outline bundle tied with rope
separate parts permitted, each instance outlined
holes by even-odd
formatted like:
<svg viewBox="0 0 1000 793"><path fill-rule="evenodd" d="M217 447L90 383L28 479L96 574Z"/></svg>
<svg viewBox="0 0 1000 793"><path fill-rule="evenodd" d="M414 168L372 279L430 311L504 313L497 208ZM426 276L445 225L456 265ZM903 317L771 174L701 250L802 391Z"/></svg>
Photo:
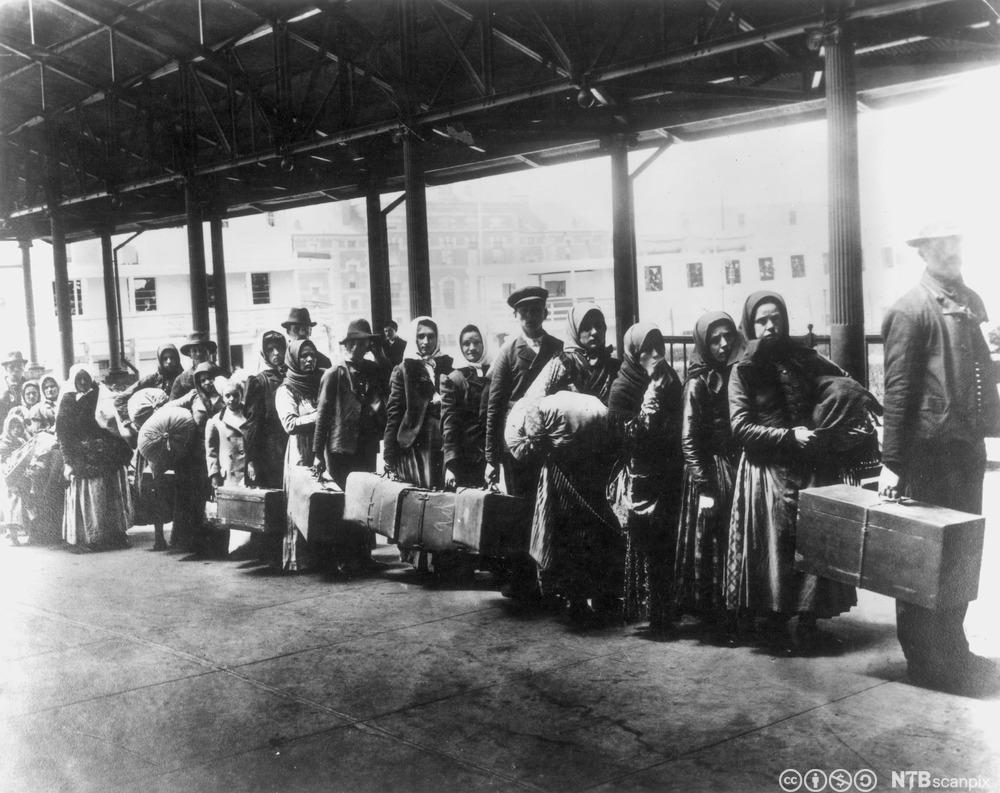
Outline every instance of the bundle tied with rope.
<svg viewBox="0 0 1000 793"><path fill-rule="evenodd" d="M188 452L197 428L190 411L181 407L167 405L155 411L142 427L139 433L137 445L139 451L148 462L155 477L174 467Z"/></svg>

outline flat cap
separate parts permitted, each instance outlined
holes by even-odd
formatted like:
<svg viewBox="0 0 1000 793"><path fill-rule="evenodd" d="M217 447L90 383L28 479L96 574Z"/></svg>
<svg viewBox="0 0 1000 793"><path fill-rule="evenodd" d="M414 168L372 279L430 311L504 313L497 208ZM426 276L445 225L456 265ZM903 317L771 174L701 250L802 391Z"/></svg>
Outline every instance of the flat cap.
<svg viewBox="0 0 1000 793"><path fill-rule="evenodd" d="M513 308L535 301L546 301L549 294L545 288L538 286L529 286L520 289L512 293L507 299L508 304Z"/></svg>

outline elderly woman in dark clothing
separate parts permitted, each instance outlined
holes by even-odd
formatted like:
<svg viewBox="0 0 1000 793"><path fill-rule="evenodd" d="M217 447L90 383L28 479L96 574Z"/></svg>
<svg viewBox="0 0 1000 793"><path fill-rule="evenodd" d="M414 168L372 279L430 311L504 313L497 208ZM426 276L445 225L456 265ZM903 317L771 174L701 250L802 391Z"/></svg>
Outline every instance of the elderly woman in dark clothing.
<svg viewBox="0 0 1000 793"><path fill-rule="evenodd" d="M78 550L97 550L126 547L130 544L126 536L131 508L126 469L132 451L123 439L100 427L95 417L99 395L99 388L90 370L84 364L76 364L71 369L59 403L56 421L56 434L69 475L69 485L66 491L63 536L66 542Z"/></svg>
<svg viewBox="0 0 1000 793"><path fill-rule="evenodd" d="M284 428L275 408L275 394L285 375L285 357L287 350L287 342L282 332L268 331L263 334L261 342L261 355L265 364L262 370L248 379L247 384L244 409L247 421L244 432L245 436L248 482L257 487L280 489L283 483L284 459L288 441L288 435Z"/></svg>
<svg viewBox="0 0 1000 793"><path fill-rule="evenodd" d="M140 390L148 388L155 388L161 390L169 396L175 379L182 371L180 360L180 354L176 346L170 342L160 346L157 350L157 370L143 377L123 391L115 394L114 404L123 425L127 427L132 427L128 416L127 405L131 396Z"/></svg>
<svg viewBox="0 0 1000 793"><path fill-rule="evenodd" d="M483 483L485 468L485 454L484 393L488 383L489 362L486 355L484 339L478 327L471 324L463 328L459 336L459 344L467 364L457 368L442 381L441 386L444 474L446 486L479 487Z"/></svg>
<svg viewBox="0 0 1000 793"><path fill-rule="evenodd" d="M797 635L802 642L816 638L816 618L828 618L849 610L856 602L854 588L793 569L798 493L801 488L836 483L839 460L812 454L816 443L812 417L817 401L817 384L821 377L846 375L839 367L790 335L786 302L775 292L762 291L752 294L746 301L741 328L750 341L742 358L732 369L729 387L730 417L734 441L743 449L736 475L725 578L726 609L732 613L745 609L766 619L765 627L784 649L791 650L785 628L789 619L798 614Z"/></svg>
<svg viewBox="0 0 1000 793"><path fill-rule="evenodd" d="M695 614L713 621L724 615L723 588L728 530L738 449L732 438L729 416L728 383L732 365L743 352L743 340L732 317L720 310L701 315L694 327L694 349L689 361L684 389L682 440L684 467L682 505L676 551L674 581L677 612ZM728 623L728 637L734 638L735 623Z"/></svg>
<svg viewBox="0 0 1000 793"><path fill-rule="evenodd" d="M205 505L210 500L212 492L207 469L205 446L206 427L209 420L222 409L222 399L215 387L215 378L225 373L215 364L208 361L196 365L194 372L194 389L167 404L190 408L196 427L190 449L183 463L179 463L175 469L176 500L170 545L202 553L208 552L210 539L205 519Z"/></svg>
<svg viewBox="0 0 1000 793"><path fill-rule="evenodd" d="M443 467L440 384L442 379L452 372L452 357L440 354L437 322L427 316L420 316L412 321L403 361L392 372L388 402L383 454L387 472L398 479L426 488L440 488L443 484Z"/></svg>
<svg viewBox="0 0 1000 793"><path fill-rule="evenodd" d="M313 462L313 449L320 379L322 374L318 368L318 355L315 345L308 339L298 339L288 345L285 358L286 371L284 379L275 392L275 410L288 439L284 460L284 486L286 490L289 475L294 466L311 466ZM308 528L296 526L293 520L289 520L283 545L282 560L282 570L297 571L307 569L311 563L308 546L302 532Z"/></svg>
<svg viewBox="0 0 1000 793"><path fill-rule="evenodd" d="M344 353L322 376L319 387L317 419L313 441L313 450L316 468L320 471L326 470L340 488L344 488L348 474L358 471L375 472L379 444L385 428L385 398L378 364L365 358L375 337L366 319L352 321L341 343Z"/></svg>
<svg viewBox="0 0 1000 793"><path fill-rule="evenodd" d="M624 593L624 616L627 623L648 619L650 633L661 634L669 631L672 623L671 596L672 567L680 496L680 473L683 465L680 444L681 406L681 385L678 376L665 359L665 344L660 330L652 323L639 323L628 329L623 340L624 353L622 366L612 385L609 400L609 421L612 429L622 441L621 473L616 479L618 486L616 512L624 521L626 543Z"/></svg>

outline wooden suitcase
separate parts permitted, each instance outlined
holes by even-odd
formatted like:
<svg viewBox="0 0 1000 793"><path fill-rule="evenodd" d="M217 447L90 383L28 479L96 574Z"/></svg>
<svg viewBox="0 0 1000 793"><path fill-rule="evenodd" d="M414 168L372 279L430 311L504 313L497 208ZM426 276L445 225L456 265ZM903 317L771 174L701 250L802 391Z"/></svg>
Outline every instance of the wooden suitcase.
<svg viewBox="0 0 1000 793"><path fill-rule="evenodd" d="M493 557L502 557L528 550L531 524L531 502L526 499L488 490L472 488L460 488L456 494L453 539L456 545L471 552Z"/></svg>
<svg viewBox="0 0 1000 793"><path fill-rule="evenodd" d="M286 500L284 491L275 489L232 487L224 486L216 489L217 515L219 524L222 528L246 531L259 534L282 533L286 526Z"/></svg>
<svg viewBox="0 0 1000 793"><path fill-rule="evenodd" d="M287 515L289 523L297 529L308 542L340 543L345 539L343 535L348 532L343 521L345 494L330 480L318 478L311 469L305 466L296 466L289 471L286 483L287 491Z"/></svg>
<svg viewBox="0 0 1000 793"><path fill-rule="evenodd" d="M345 522L378 533L392 541L396 541L403 496L407 491L415 489L412 484L393 480L373 473L363 472L355 472L348 475L345 485L345 502L343 518Z"/></svg>
<svg viewBox="0 0 1000 793"><path fill-rule="evenodd" d="M931 609L961 605L977 598L985 520L980 516L915 501L884 502L872 491L845 485L803 489L799 495L795 566L800 570L860 587Z"/></svg>
<svg viewBox="0 0 1000 793"><path fill-rule="evenodd" d="M403 493L398 524L397 541L401 548L417 549L434 553L457 550L452 538L455 518L455 504L456 496L455 492L434 491L412 488Z"/></svg>

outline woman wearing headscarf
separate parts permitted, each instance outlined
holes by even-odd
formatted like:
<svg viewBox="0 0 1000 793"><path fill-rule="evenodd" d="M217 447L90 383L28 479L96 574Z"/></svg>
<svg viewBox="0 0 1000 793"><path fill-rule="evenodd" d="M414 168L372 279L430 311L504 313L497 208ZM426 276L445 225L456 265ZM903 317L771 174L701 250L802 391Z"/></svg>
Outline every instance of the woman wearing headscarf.
<svg viewBox="0 0 1000 793"><path fill-rule="evenodd" d="M2 478L0 485L0 525L7 535L12 546L20 546L19 533L27 529L28 520L25 508L25 499L27 488L24 476L30 456L29 450L30 438L26 416L26 412L22 406L16 406L10 410L4 420L2 435L0 435L0 474Z"/></svg>
<svg viewBox="0 0 1000 793"><path fill-rule="evenodd" d="M665 344L661 331L653 323L639 323L628 329L623 339L623 363L612 385L609 400L609 420L612 430L622 442L619 463L621 473L616 477L618 505L612 504L625 530L624 616L627 623L648 620L650 633L664 634L672 625L671 596L672 567L679 503L682 462L680 443L681 407L681 386L679 377L665 359Z"/></svg>
<svg viewBox="0 0 1000 793"><path fill-rule="evenodd" d="M25 475L26 481L25 507L27 511L29 543L34 544L50 544L60 541L64 509L63 459L55 434L55 411L45 403L40 403L30 410L27 418L32 431L30 463Z"/></svg>
<svg viewBox="0 0 1000 793"><path fill-rule="evenodd" d="M728 383L732 365L743 352L742 338L732 317L725 312L713 311L700 316L694 327L694 349L689 360L684 388L682 439L684 463L682 506L677 542L674 577L676 612L696 614L710 621L717 621L724 616L723 587L728 530L738 449L732 438L729 416ZM735 613L726 625L729 642L735 642Z"/></svg>
<svg viewBox="0 0 1000 793"><path fill-rule="evenodd" d="M29 380L22 384L22 406L26 412L36 405L42 401L41 387L39 380Z"/></svg>
<svg viewBox="0 0 1000 793"><path fill-rule="evenodd" d="M51 375L44 375L40 381L43 401L54 410L57 408L59 389L60 388L58 380Z"/></svg>
<svg viewBox="0 0 1000 793"><path fill-rule="evenodd" d="M313 441L317 416L317 403L321 373L318 369L318 355L315 345L308 339L298 339L288 345L285 358L286 371L284 379L275 391L275 411L288 438L284 461L284 487L287 491L288 476L294 466L311 466L313 461ZM293 522L289 520L284 540L282 556L282 568L287 571L307 570L311 561L308 554L308 548L302 534Z"/></svg>
<svg viewBox="0 0 1000 793"><path fill-rule="evenodd" d="M289 439L275 408L275 394L285 375L285 358L288 344L283 333L276 331L266 331L261 338L261 353L264 363L264 368L248 380L245 397L245 412L247 419L245 432L247 463L247 477L250 484L262 488L280 489L283 485L284 468L283 463Z"/></svg>
<svg viewBox="0 0 1000 793"><path fill-rule="evenodd" d="M817 637L816 618L829 618L846 611L857 602L853 587L797 571L793 568L798 494L800 488L835 483L837 461L812 456L815 438L811 417L816 406L817 381L824 376L846 376L841 369L800 341L790 337L787 307L779 294L763 290L749 296L745 304L741 329L749 341L744 355L732 370L729 387L730 417L734 441L743 449L736 475L724 584L727 610L732 613L745 609L765 619L765 627L786 651L791 649L786 629L789 619L798 614L797 635L804 642Z"/></svg>
<svg viewBox="0 0 1000 793"><path fill-rule="evenodd" d="M126 468L132 453L123 439L100 427L95 417L99 398L99 388L90 369L84 363L72 366L60 398L56 421L56 434L68 474L69 484L65 494L63 537L68 544L80 550L96 550L126 547L130 544L126 536L131 508Z"/></svg>
<svg viewBox="0 0 1000 793"><path fill-rule="evenodd" d="M317 469L326 471L342 490L345 486L347 477L352 472L375 471L379 444L385 429L385 399L379 365L365 358L375 337L367 320L360 319L350 322L346 335L340 342L343 353L323 375L320 381L318 403L318 415L313 442L313 450Z"/></svg>
<svg viewBox="0 0 1000 793"><path fill-rule="evenodd" d="M612 357L610 350L606 345L607 324L602 310L594 303L579 303L572 307L567 316L567 341L561 353L554 357L548 362L525 394L525 399L536 399L564 390L596 396L607 406L611 387L619 368L619 361Z"/></svg>
<svg viewBox="0 0 1000 793"><path fill-rule="evenodd" d="M175 379L182 371L180 360L180 354L176 346L170 342L160 346L157 350L157 370L143 377L123 391L114 395L114 405L123 426L133 429L128 416L127 407L129 398L138 391L147 388L157 388L169 396Z"/></svg>
<svg viewBox="0 0 1000 793"><path fill-rule="evenodd" d="M205 439L207 422L222 409L222 400L215 387L215 378L225 373L212 361L205 361L196 366L194 372L194 389L166 404L189 408L197 428L183 462L178 463L175 468L175 483L176 487L175 510L170 545L201 553L209 552L211 539L205 517L205 507L212 495L206 462Z"/></svg>
<svg viewBox="0 0 1000 793"><path fill-rule="evenodd" d="M443 484L440 381L452 372L452 357L440 354L438 324L428 316L419 316L410 325L403 361L393 371L391 375L383 453L387 473L401 480L426 488L440 488Z"/></svg>
<svg viewBox="0 0 1000 793"><path fill-rule="evenodd" d="M482 333L476 325L470 324L461 329L458 342L467 365L457 368L441 381L442 426L445 484L449 486L480 487L484 479L485 465L485 426L483 422L483 394L488 382L489 362Z"/></svg>

